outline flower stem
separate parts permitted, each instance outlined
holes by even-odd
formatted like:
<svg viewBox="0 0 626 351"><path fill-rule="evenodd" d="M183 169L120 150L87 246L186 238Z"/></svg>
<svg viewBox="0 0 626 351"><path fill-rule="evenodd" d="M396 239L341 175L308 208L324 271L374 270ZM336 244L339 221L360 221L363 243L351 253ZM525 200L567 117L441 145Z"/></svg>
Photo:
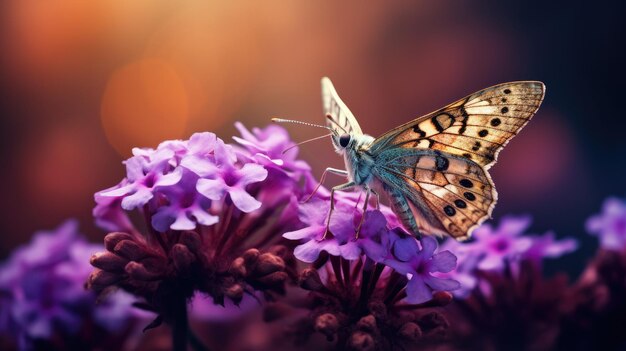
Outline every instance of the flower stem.
<svg viewBox="0 0 626 351"><path fill-rule="evenodd" d="M179 296L173 303L177 305L173 307L173 320L171 324L172 332L172 351L186 351L187 349L188 324L187 311L187 303L185 298Z"/></svg>

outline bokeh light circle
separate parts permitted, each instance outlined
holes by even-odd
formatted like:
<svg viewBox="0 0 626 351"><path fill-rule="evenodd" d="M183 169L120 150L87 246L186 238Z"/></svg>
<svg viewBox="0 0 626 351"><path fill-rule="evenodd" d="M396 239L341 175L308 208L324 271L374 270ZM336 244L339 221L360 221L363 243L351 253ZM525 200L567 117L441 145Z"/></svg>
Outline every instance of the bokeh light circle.
<svg viewBox="0 0 626 351"><path fill-rule="evenodd" d="M189 116L189 105L187 93L184 84L174 67L167 62L159 59L146 58L128 64L117 69L111 76L104 91L101 103L101 121L109 143L122 155L127 156L132 148L136 146L155 146L162 140L183 138Z"/></svg>

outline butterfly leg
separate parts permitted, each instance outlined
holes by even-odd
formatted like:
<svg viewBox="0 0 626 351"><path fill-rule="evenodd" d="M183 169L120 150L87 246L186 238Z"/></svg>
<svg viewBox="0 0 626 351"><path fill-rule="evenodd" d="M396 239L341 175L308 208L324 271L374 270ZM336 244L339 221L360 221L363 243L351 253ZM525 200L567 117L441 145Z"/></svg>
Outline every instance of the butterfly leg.
<svg viewBox="0 0 626 351"><path fill-rule="evenodd" d="M371 193L376 197L376 209L379 210L380 210L380 195L374 189L370 189Z"/></svg>
<svg viewBox="0 0 626 351"><path fill-rule="evenodd" d="M324 240L329 232L329 226L332 213L334 209L335 202L334 201L334 195L335 191L339 191L351 188L356 186L356 184L352 181L350 181L350 182L338 185L332 188L331 187L330 196L330 208L327 220L325 233L321 239L322 240Z"/></svg>
<svg viewBox="0 0 626 351"><path fill-rule="evenodd" d="M313 191L303 202L303 203L307 203L317 192L323 183L324 183L327 173L330 173L343 176L348 176L348 172L344 170L329 167L324 170L319 182Z"/></svg>
<svg viewBox="0 0 626 351"><path fill-rule="evenodd" d="M359 236L360 230L364 222L365 218L365 214L367 210L369 200L372 190L368 187L367 189L366 187L365 203L364 201L362 216L358 226L357 225L355 236L355 240L357 240Z"/></svg>

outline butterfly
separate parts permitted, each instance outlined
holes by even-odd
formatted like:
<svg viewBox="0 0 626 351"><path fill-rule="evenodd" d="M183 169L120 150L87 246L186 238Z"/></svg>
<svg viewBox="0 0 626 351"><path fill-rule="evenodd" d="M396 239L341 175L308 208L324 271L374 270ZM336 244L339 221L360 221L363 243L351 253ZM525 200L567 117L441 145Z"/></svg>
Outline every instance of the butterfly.
<svg viewBox="0 0 626 351"><path fill-rule="evenodd" d="M320 180L320 185L328 172L347 177L348 182L331 188L329 220L334 207L334 192L359 187L365 191L365 212L371 193L378 198L380 192L388 196L392 209L406 228L418 237L424 234L449 235L460 241L469 238L473 229L489 218L497 200L497 193L488 170L496 161L499 152L529 121L538 109L544 98L545 85L538 81L522 81L499 84L477 92L435 111L399 126L376 138L363 133L356 119L338 95L330 79L325 77L321 80L323 108L326 119L326 128L331 130L331 137L335 150L344 158L346 169L326 168Z"/></svg>

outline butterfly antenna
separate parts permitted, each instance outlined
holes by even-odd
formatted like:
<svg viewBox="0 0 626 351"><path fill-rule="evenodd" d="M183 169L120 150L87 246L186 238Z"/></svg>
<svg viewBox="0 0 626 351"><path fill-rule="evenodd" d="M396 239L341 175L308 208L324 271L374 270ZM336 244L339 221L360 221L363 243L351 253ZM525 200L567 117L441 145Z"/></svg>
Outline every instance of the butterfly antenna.
<svg viewBox="0 0 626 351"><path fill-rule="evenodd" d="M340 125L336 122L331 114L327 114L326 117L326 118L334 124L339 128L345 133L348 134L348 132Z"/></svg>
<svg viewBox="0 0 626 351"><path fill-rule="evenodd" d="M333 135L333 133L328 133L330 134L327 134L313 138L300 142L289 147L282 151L282 154L284 154L288 151L298 146L306 143L324 138Z"/></svg>
<svg viewBox="0 0 626 351"><path fill-rule="evenodd" d="M315 127L327 129L331 131L334 135L334 131L330 128L326 126L319 125L301 121L284 119L280 118L271 118L272 121L278 123L293 123L298 124Z"/></svg>

